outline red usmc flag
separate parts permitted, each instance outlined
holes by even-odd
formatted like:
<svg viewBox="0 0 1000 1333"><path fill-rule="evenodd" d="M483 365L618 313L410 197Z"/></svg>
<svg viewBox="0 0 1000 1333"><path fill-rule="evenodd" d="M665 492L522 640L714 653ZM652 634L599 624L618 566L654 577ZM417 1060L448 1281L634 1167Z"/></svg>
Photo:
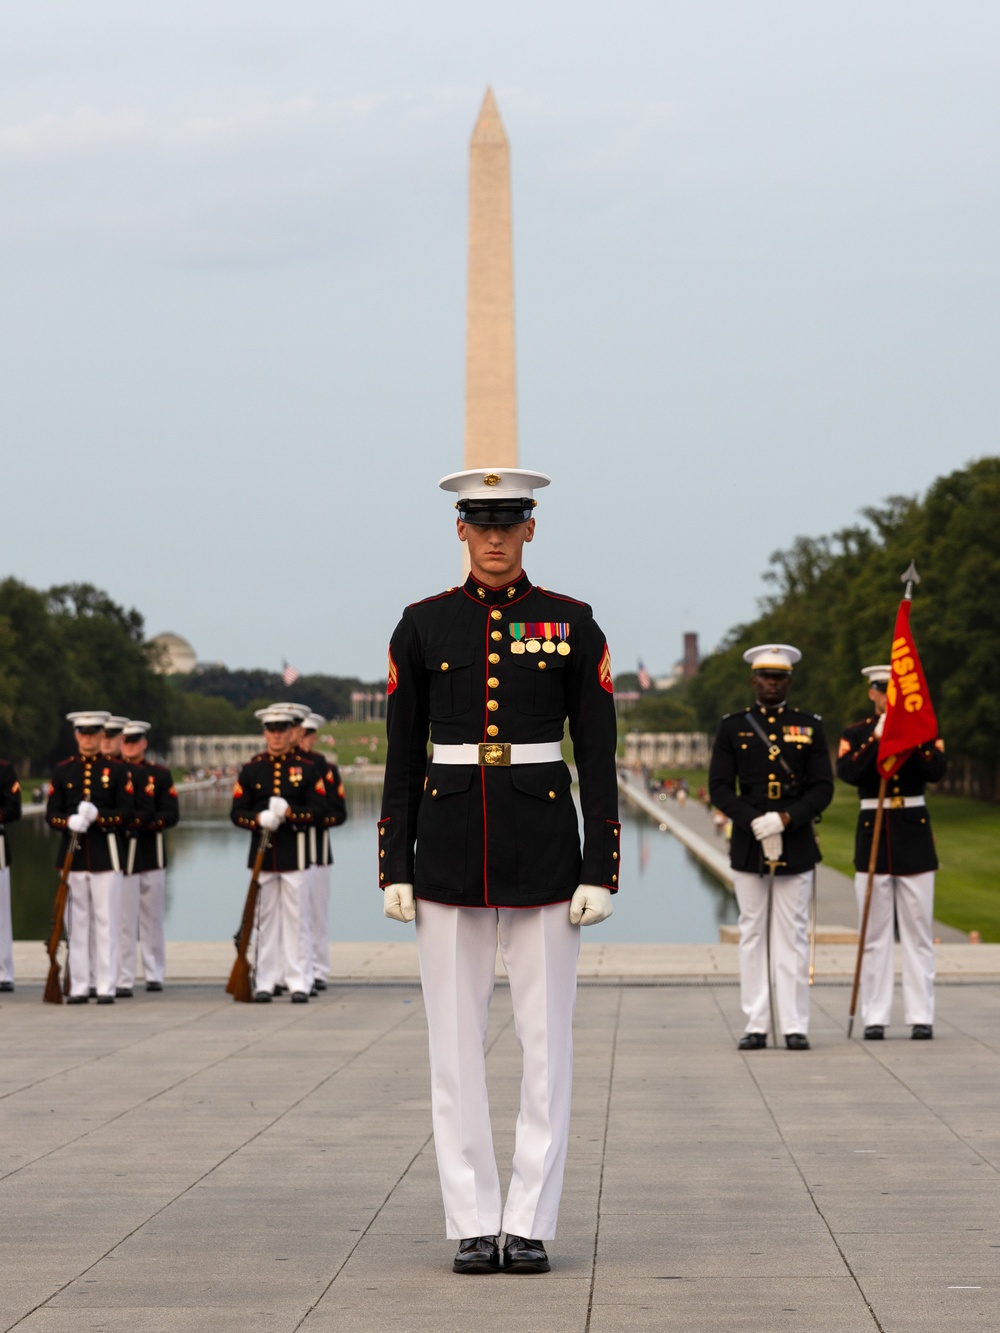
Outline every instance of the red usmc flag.
<svg viewBox="0 0 1000 1333"><path fill-rule="evenodd" d="M938 731L937 722L926 680L913 639L909 623L911 602L905 598L898 609L891 654L892 674L887 686L887 708L884 728L879 744L877 766L881 775L887 777L897 770L915 748L936 738Z"/></svg>

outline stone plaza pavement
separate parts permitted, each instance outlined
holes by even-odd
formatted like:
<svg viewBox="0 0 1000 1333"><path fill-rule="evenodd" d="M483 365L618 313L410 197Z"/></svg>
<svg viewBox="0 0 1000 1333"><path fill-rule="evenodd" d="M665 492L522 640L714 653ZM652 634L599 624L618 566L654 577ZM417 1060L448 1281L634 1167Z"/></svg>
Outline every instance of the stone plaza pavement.
<svg viewBox="0 0 1000 1333"><path fill-rule="evenodd" d="M581 984L578 1003L574 1126L560 1228L549 1276L456 1277L449 1270L455 1244L444 1239L430 1128L424 1017L418 987L410 980L339 984L308 1006L234 1004L216 983L182 983L105 1008L45 1006L37 982L0 1001L0 1328L39 1332L335 1333L378 1329L539 1333L669 1330L673 1333L855 1333L939 1333L1000 1328L1000 977L942 983L933 1043L913 1043L899 1026L882 1045L844 1039L849 992L843 979L826 979L813 990L813 1051L738 1053L739 991L730 977L596 978ZM520 1064L503 984L495 996L489 1058L498 1160L509 1162Z"/></svg>

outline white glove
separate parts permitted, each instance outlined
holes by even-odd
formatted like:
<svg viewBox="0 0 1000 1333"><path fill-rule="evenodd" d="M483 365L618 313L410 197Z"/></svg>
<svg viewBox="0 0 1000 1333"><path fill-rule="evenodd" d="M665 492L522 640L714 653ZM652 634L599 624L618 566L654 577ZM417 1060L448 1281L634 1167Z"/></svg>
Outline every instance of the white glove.
<svg viewBox="0 0 1000 1333"><path fill-rule="evenodd" d="M608 918L613 912L611 890L600 886L580 885L571 898L569 915L571 924L585 926L598 923Z"/></svg>
<svg viewBox="0 0 1000 1333"><path fill-rule="evenodd" d="M878 717L873 733L874 737L881 738L883 733L887 714L882 712Z"/></svg>
<svg viewBox="0 0 1000 1333"><path fill-rule="evenodd" d="M761 844L764 860L767 862L778 862L781 858L783 847L783 841L781 835L774 834L768 835L761 839Z"/></svg>
<svg viewBox="0 0 1000 1333"><path fill-rule="evenodd" d="M268 809L260 812L256 817L259 827L270 832L276 831L281 823L281 819L275 813Z"/></svg>
<svg viewBox="0 0 1000 1333"><path fill-rule="evenodd" d="M279 821L284 820L287 814L289 807L289 802L284 798L280 796L271 796L269 803L269 811L273 814L277 816Z"/></svg>
<svg viewBox="0 0 1000 1333"><path fill-rule="evenodd" d="M413 886L407 883L394 883L384 889L384 916L405 923L413 922L416 915L416 907Z"/></svg>
<svg viewBox="0 0 1000 1333"><path fill-rule="evenodd" d="M81 801L76 812L86 820L88 825L94 822L98 818L99 814L98 807L89 801Z"/></svg>
<svg viewBox="0 0 1000 1333"><path fill-rule="evenodd" d="M751 823L751 828L756 839L760 841L769 836L782 834L785 826L778 811L770 811L755 818Z"/></svg>
<svg viewBox="0 0 1000 1333"><path fill-rule="evenodd" d="M69 816L67 821L69 829L76 834L82 834L87 832L90 822L81 814L78 812Z"/></svg>

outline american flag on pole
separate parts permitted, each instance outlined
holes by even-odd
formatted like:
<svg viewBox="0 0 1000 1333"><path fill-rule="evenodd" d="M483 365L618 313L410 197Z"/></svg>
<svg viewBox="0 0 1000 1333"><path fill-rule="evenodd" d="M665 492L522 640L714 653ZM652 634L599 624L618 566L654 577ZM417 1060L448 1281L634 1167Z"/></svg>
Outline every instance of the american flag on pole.
<svg viewBox="0 0 1000 1333"><path fill-rule="evenodd" d="M283 658L283 665L282 676L283 682L286 686L290 686L296 682L300 676L300 672L286 661Z"/></svg>
<svg viewBox="0 0 1000 1333"><path fill-rule="evenodd" d="M641 690L646 691L652 686L652 678L640 658L638 662L637 673L638 682Z"/></svg>

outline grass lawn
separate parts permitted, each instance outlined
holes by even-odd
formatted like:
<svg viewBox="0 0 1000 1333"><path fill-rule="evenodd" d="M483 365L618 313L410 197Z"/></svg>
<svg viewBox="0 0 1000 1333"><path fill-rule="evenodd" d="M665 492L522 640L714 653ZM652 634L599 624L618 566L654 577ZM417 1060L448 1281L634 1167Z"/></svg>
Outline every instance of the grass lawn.
<svg viewBox="0 0 1000 1333"><path fill-rule="evenodd" d="M983 942L1000 942L1000 808L983 802L931 792L928 798L940 865L936 881L935 918L962 931L979 930ZM817 828L824 862L850 876L854 875L853 857L858 798L856 789L838 780L833 800ZM656 772L656 777L685 778L692 793L707 782L707 771L666 769Z"/></svg>
<svg viewBox="0 0 1000 1333"><path fill-rule="evenodd" d="M338 758L338 765L343 766L354 764L360 757L373 765L384 765L386 754L386 734L384 721L360 722L349 722L333 723L321 728L319 742L320 748L336 750Z"/></svg>

